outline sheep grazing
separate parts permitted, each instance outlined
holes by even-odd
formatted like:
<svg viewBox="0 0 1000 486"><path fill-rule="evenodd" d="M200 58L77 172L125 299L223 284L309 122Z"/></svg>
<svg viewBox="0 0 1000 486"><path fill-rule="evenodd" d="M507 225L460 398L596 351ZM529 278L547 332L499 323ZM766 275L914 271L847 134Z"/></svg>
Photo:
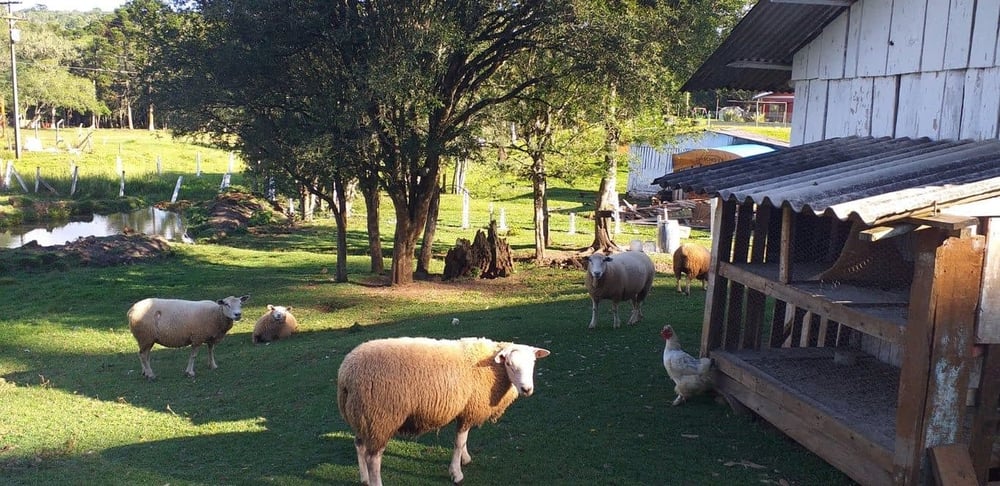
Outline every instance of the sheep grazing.
<svg viewBox="0 0 1000 486"><path fill-rule="evenodd" d="M252 343L265 343L286 338L297 331L298 325L296 318L291 313L292 307L276 306L269 304L267 306L268 311L258 319L254 327L252 338Z"/></svg>
<svg viewBox="0 0 1000 486"><path fill-rule="evenodd" d="M611 256L607 256L597 251L588 257L585 284L592 302L592 318L588 326L591 330L596 327L599 302L605 299L612 300L613 328L621 327L618 312L618 303L627 300L631 302L632 312L628 322L629 326L635 324L642 318L641 304L650 292L655 274L655 268L649 256L640 251L628 251Z"/></svg>
<svg viewBox="0 0 1000 486"><path fill-rule="evenodd" d="M234 323L242 318L242 304L248 299L249 295L238 297L230 296L214 302L210 300L194 301L171 299L148 298L135 303L127 313L130 329L139 346L139 354L144 376L150 380L156 379L149 362L149 353L155 343L172 348L191 346L191 352L186 370L187 377L195 377L194 362L200 346L204 343L208 345L209 366L212 370L217 368L214 356L214 346L223 339Z"/></svg>
<svg viewBox="0 0 1000 486"><path fill-rule="evenodd" d="M689 296L690 294L691 280L696 279L703 281L703 288L707 288L707 282L709 267L711 260L711 255L709 250L703 246L691 243L686 243L679 246L673 255L673 268L674 274L677 280L677 293L684 293ZM681 279L682 275L687 275L687 281L686 291L682 291L681 286Z"/></svg>
<svg viewBox="0 0 1000 486"><path fill-rule="evenodd" d="M530 396L533 392L533 371L536 359L548 356L549 350L519 344L498 342L483 338L466 338L458 340L443 340L415 337L371 340L358 346L346 355L338 371L337 384L337 400L340 413L354 432L361 482L373 486L382 485L380 470L382 455L390 439L397 434L413 436L441 428L455 420L457 433L449 473L455 484L460 483L464 477L461 466L472 461L467 448L468 434L471 428L480 426L488 420L497 421L517 396Z"/></svg>

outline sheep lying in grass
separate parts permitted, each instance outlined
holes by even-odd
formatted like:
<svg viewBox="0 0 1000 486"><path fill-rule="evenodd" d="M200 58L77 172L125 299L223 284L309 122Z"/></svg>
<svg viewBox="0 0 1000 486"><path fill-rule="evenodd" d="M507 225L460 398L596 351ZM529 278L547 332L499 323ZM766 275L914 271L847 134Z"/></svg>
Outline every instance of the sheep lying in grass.
<svg viewBox="0 0 1000 486"><path fill-rule="evenodd" d="M253 343L265 343L289 337L292 334L297 331L298 325L296 318L291 313L292 307L276 306L269 304L267 306L268 311L258 319L254 327L252 338Z"/></svg>
<svg viewBox="0 0 1000 486"><path fill-rule="evenodd" d="M209 300L195 301L172 299L148 298L135 303L127 313L130 329L138 344L140 360L144 376L150 380L155 379L149 360L149 353L154 344L175 348L191 346L191 350L188 365L185 371L189 377L195 377L194 362L200 346L204 344L208 344L209 364L210 369L216 369L217 365L214 358L214 347L242 316L242 305L250 295L239 297L230 296L214 302Z"/></svg>
<svg viewBox="0 0 1000 486"><path fill-rule="evenodd" d="M340 413L354 432L361 482L373 486L381 486L380 468L383 452L390 439L397 434L413 436L441 428L453 421L457 421L455 445L449 470L452 479L457 485L464 477L461 466L472 461L467 448L468 431L490 420L496 422L519 395L530 396L533 392L533 372L535 360L550 355L549 350L511 343L502 343L483 338L467 338L459 340L442 340L409 337L374 340L361 344L346 355L338 371L337 398Z"/></svg>
<svg viewBox="0 0 1000 486"><path fill-rule="evenodd" d="M690 295L691 280L695 279L703 281L703 288L707 288L707 282L709 267L711 260L711 254L708 249L700 245L692 243L686 243L679 246L673 255L673 268L674 274L677 280L677 292ZM681 279L682 275L687 275L687 281L686 291L682 291L681 286Z"/></svg>
<svg viewBox="0 0 1000 486"><path fill-rule="evenodd" d="M585 284L592 302L592 318L587 328L596 328L599 302L604 299L612 300L613 328L621 327L618 312L618 303L627 300L631 302L632 312L628 322L629 326L635 324L642 318L641 304L650 292L655 274L655 268L649 256L640 251L628 251L611 256L607 256L597 251L588 257L587 272L585 278Z"/></svg>

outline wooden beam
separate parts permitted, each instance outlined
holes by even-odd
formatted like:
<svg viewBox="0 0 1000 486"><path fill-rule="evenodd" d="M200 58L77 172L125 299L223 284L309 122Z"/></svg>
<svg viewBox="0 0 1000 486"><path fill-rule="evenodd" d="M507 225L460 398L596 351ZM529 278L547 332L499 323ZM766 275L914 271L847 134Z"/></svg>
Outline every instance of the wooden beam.
<svg viewBox="0 0 1000 486"><path fill-rule="evenodd" d="M933 215L908 217L901 220L905 223L908 223L933 227L943 229L947 231L958 231L969 226L974 226L978 224L978 218L974 217L945 214L937 214Z"/></svg>
<svg viewBox="0 0 1000 486"><path fill-rule="evenodd" d="M721 264L718 271L719 275L731 280L740 282L782 302L789 302L804 309L841 323L850 323L853 328L865 333L893 343L901 343L904 330L900 324L875 316L860 309L830 301L822 296L816 296L789 285L784 285L731 264ZM775 313L779 312L779 308L775 306Z"/></svg>
<svg viewBox="0 0 1000 486"><path fill-rule="evenodd" d="M781 231L781 247L779 261L779 273L778 278L779 282L786 284L791 281L792 268L791 257L793 246L792 237L793 233L794 213L791 207L787 206L782 208Z"/></svg>
<svg viewBox="0 0 1000 486"><path fill-rule="evenodd" d="M928 450L936 484L943 486L978 486L977 478L974 472L968 448L965 444L951 444L932 447Z"/></svg>
<svg viewBox="0 0 1000 486"><path fill-rule="evenodd" d="M736 223L735 219L737 206L736 202L731 200L725 201L715 198L713 217L711 262L709 268L707 283L708 287L703 318L701 341L701 356L707 356L708 352L721 346L723 337L726 306L726 301L725 297L729 286L728 280L718 276L717 271L720 262L730 260Z"/></svg>
<svg viewBox="0 0 1000 486"><path fill-rule="evenodd" d="M977 319L976 338L978 343L1000 344L1000 300L995 297L1000 294L1000 218L989 218L984 233L986 237L986 251L984 257L982 283L980 291L980 307Z"/></svg>
<svg viewBox="0 0 1000 486"><path fill-rule="evenodd" d="M1000 424L1000 415L997 410L1000 405L1000 345L985 345L975 410L970 429L969 446L974 467L981 484L986 484L991 466L992 452L997 436L998 424Z"/></svg>
<svg viewBox="0 0 1000 486"><path fill-rule="evenodd" d="M910 223L902 223L897 225L885 226L879 226L860 231L858 235L859 239L863 241L873 242L903 235L921 229L929 227Z"/></svg>
<svg viewBox="0 0 1000 486"><path fill-rule="evenodd" d="M985 238L980 236L967 238L941 238L933 232L921 232L917 240L916 264L910 301L911 305L900 377L895 456L897 483L918 485L927 447L959 442L966 415L966 396L971 366L971 351L974 340L975 317L979 294Z"/></svg>

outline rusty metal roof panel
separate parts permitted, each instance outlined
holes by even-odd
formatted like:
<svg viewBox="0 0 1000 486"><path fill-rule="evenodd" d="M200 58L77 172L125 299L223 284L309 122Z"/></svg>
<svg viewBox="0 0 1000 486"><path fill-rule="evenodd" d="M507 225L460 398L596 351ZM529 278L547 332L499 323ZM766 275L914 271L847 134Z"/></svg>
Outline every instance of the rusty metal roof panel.
<svg viewBox="0 0 1000 486"><path fill-rule="evenodd" d="M802 3L781 3L768 0L760 0L733 29L723 42L682 86L680 91L697 91L723 88L770 91L790 91L791 64L794 53L820 34L826 25L848 8L844 5L830 5ZM741 66L770 66L774 69L749 68Z"/></svg>
<svg viewBox="0 0 1000 486"><path fill-rule="evenodd" d="M682 189L739 201L790 207L795 211L830 215L842 220L853 219L872 224L927 211L934 206L940 207L1000 195L1000 140L965 141L898 138L847 137L826 140L779 151L665 175L652 181L664 188Z"/></svg>

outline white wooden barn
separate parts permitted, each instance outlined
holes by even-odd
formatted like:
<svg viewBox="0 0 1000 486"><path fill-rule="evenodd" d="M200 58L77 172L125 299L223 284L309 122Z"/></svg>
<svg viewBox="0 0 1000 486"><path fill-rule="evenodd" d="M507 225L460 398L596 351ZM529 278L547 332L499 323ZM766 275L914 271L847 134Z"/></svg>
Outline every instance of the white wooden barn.
<svg viewBox="0 0 1000 486"><path fill-rule="evenodd" d="M753 411L862 484L985 484L1000 479L1000 162L1000 0L760 0L681 89L689 91L726 88L796 93L790 149L662 176L653 181L666 190L694 191L714 196L713 249L700 353L714 358L717 388L735 409Z"/></svg>

